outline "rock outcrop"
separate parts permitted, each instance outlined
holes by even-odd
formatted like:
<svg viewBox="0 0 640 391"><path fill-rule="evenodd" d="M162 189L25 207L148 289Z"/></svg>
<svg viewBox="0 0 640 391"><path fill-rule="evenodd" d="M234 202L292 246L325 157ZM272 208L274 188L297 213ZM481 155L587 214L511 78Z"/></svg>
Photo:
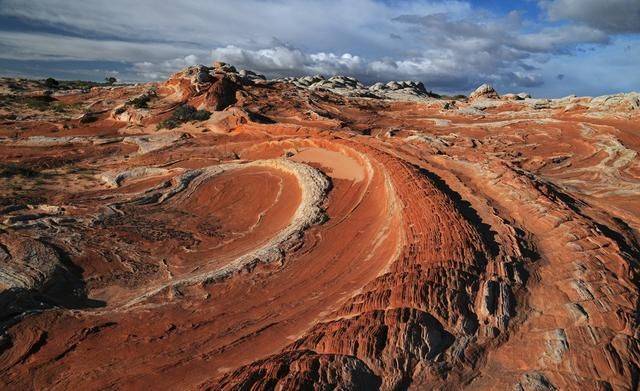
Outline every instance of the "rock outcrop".
<svg viewBox="0 0 640 391"><path fill-rule="evenodd" d="M300 88L315 90L319 89L326 90L345 96L411 101L422 101L429 100L436 96L426 90L422 82L410 81L391 81L387 83L376 83L367 87L355 78L343 76L333 76L327 79L321 75L315 75L296 78L291 78L279 79L278 81L290 83Z"/></svg>
<svg viewBox="0 0 640 391"><path fill-rule="evenodd" d="M469 100L484 99L494 99L499 98L499 96L493 87L489 84L483 84L475 89L469 96Z"/></svg>
<svg viewBox="0 0 640 391"><path fill-rule="evenodd" d="M164 94L168 93L174 96L182 102L188 102L198 108L203 108L215 111L219 111L235 103L236 96L236 92L241 89L242 82L245 78L240 76L233 67L228 66L225 64L218 64L212 68L200 65L188 68L171 76L169 80L161 87L160 92Z"/></svg>
<svg viewBox="0 0 640 391"><path fill-rule="evenodd" d="M501 96L502 99L509 100L522 100L529 99L531 98L530 94L522 92L517 94L511 93L505 94Z"/></svg>

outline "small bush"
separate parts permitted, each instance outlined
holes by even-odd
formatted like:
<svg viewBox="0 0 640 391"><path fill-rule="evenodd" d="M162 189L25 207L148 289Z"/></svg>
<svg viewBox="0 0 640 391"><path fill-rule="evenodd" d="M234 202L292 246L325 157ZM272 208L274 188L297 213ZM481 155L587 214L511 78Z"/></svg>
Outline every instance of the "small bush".
<svg viewBox="0 0 640 391"><path fill-rule="evenodd" d="M38 176L40 173L30 168L16 164L12 163L6 164L0 164L0 177L5 178L11 178L17 176L21 176L27 178L32 178Z"/></svg>
<svg viewBox="0 0 640 391"><path fill-rule="evenodd" d="M49 109L51 102L55 101L55 99L49 96L41 96L25 97L21 99L22 103L28 107L36 110L43 111Z"/></svg>
<svg viewBox="0 0 640 391"><path fill-rule="evenodd" d="M151 99L151 96L147 94L143 94L143 95L133 98L128 101L127 100L127 105L129 105L139 109L144 108L148 108L148 104Z"/></svg>
<svg viewBox="0 0 640 391"><path fill-rule="evenodd" d="M24 90L24 87L16 83L12 82L8 84L8 88L13 91L20 91Z"/></svg>
<svg viewBox="0 0 640 391"><path fill-rule="evenodd" d="M208 111L203 109L197 110L192 106L184 104L174 110L170 118L161 122L157 125L157 129L167 128L168 129L172 129L177 127L181 124L186 122L195 121L204 121L209 119L212 114Z"/></svg>
<svg viewBox="0 0 640 391"><path fill-rule="evenodd" d="M63 89L67 90L74 89L79 89L84 91L88 91L93 87L97 87L105 85L105 83L101 83L90 81L85 81L76 80L72 81L60 81L59 89Z"/></svg>
<svg viewBox="0 0 640 391"><path fill-rule="evenodd" d="M47 88L51 88L51 89L55 88L59 86L59 82L56 80L50 77L46 79L44 83Z"/></svg>
<svg viewBox="0 0 640 391"><path fill-rule="evenodd" d="M182 123L172 118L169 118L157 124L157 130L163 129L164 128L169 129L173 129L177 127Z"/></svg>
<svg viewBox="0 0 640 391"><path fill-rule="evenodd" d="M80 123L85 124L95 122L98 120L98 117L96 113L88 112L87 112L83 114L79 121Z"/></svg>
<svg viewBox="0 0 640 391"><path fill-rule="evenodd" d="M192 120L197 121L205 121L209 119L211 115L211 113L203 109L196 111L193 116Z"/></svg>
<svg viewBox="0 0 640 391"><path fill-rule="evenodd" d="M172 114L172 118L173 118L180 121L185 122L192 118L196 111L196 109L192 106L184 104L175 109Z"/></svg>
<svg viewBox="0 0 640 391"><path fill-rule="evenodd" d="M56 101L56 99L48 95L34 96L26 96L6 95L0 94L0 107L9 107L18 105L22 105L26 106L31 109L42 111L46 110L51 108L51 103Z"/></svg>
<svg viewBox="0 0 640 391"><path fill-rule="evenodd" d="M62 103L57 103L51 106L51 107L54 112L60 113L64 113L67 111L65 105Z"/></svg>

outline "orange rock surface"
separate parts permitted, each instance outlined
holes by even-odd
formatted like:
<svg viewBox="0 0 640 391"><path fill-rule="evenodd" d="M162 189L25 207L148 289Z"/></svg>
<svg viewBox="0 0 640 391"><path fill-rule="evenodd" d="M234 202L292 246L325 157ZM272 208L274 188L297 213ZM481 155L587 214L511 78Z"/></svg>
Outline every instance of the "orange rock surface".
<svg viewBox="0 0 640 391"><path fill-rule="evenodd" d="M640 384L639 302L640 284L640 100L634 95L552 100L502 99L496 94L455 101L394 91L394 99L347 95L323 88L307 88L285 81L267 81L219 63L214 67L191 67L158 84L107 87L53 94L58 110L21 106L19 100L0 109L0 389L209 389L214 390L311 389L396 389L635 390ZM174 129L161 128L180 104L211 112L209 119L179 123Z"/></svg>

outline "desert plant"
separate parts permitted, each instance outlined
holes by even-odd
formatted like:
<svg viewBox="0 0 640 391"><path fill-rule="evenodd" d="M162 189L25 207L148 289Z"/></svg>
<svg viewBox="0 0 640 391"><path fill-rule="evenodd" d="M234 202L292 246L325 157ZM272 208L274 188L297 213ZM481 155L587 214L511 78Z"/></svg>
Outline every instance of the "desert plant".
<svg viewBox="0 0 640 391"><path fill-rule="evenodd" d="M59 86L59 82L53 78L50 77L46 79L44 83L47 88L56 88Z"/></svg>
<svg viewBox="0 0 640 391"><path fill-rule="evenodd" d="M19 100L28 107L36 110L43 111L49 109L51 102L55 101L55 99L49 96L45 95L43 96L39 96L25 97Z"/></svg>
<svg viewBox="0 0 640 391"><path fill-rule="evenodd" d="M204 121L210 118L211 114L209 111L203 109L197 110L192 106L184 104L174 110L171 117L161 122L157 125L157 129L167 128L168 129L172 129L177 127L181 124L186 122L195 121Z"/></svg>
<svg viewBox="0 0 640 391"><path fill-rule="evenodd" d="M58 113L62 113L66 112L66 108L64 104L60 102L56 102L58 103L51 105L51 107L53 111Z"/></svg>
<svg viewBox="0 0 640 391"><path fill-rule="evenodd" d="M98 116L97 113L89 112L85 112L81 117L79 121L80 123L85 124L94 122L98 120Z"/></svg>
<svg viewBox="0 0 640 391"><path fill-rule="evenodd" d="M156 129L159 130L164 128L169 129L173 129L179 126L180 122L174 119L170 118L169 118L157 124Z"/></svg>
<svg viewBox="0 0 640 391"><path fill-rule="evenodd" d="M135 98L133 98L128 101L127 100L127 105L129 105L139 109L142 108L147 108L148 104L151 99L151 95L147 94L143 94Z"/></svg>
<svg viewBox="0 0 640 391"><path fill-rule="evenodd" d="M184 122L188 121L195 114L196 110L194 107L186 104L183 104L178 107L174 110L172 114L172 118L179 121Z"/></svg>
<svg viewBox="0 0 640 391"><path fill-rule="evenodd" d="M202 109L195 112L192 118L192 120L197 121L205 121L209 119L211 115L211 113L203 109Z"/></svg>
<svg viewBox="0 0 640 391"><path fill-rule="evenodd" d="M0 177L5 178L11 178L17 176L21 176L27 178L32 178L38 176L40 173L26 166L13 163L4 163L0 165Z"/></svg>

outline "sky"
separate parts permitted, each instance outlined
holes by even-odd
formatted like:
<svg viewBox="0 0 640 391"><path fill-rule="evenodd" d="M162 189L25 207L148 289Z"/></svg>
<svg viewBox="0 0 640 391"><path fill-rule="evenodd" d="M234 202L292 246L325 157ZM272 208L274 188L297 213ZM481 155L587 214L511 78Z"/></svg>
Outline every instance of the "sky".
<svg viewBox="0 0 640 391"><path fill-rule="evenodd" d="M430 90L443 93L468 93L481 83L492 83L500 93L526 91L536 96L597 95L640 90L640 0L528 0L516 1L484 0L455 1L441 0L183 0L170 2L157 0L0 0L0 76L97 80L113 76L124 82L159 80L184 67L218 60L275 77L317 74L354 76L366 83L394 80L419 80Z"/></svg>

